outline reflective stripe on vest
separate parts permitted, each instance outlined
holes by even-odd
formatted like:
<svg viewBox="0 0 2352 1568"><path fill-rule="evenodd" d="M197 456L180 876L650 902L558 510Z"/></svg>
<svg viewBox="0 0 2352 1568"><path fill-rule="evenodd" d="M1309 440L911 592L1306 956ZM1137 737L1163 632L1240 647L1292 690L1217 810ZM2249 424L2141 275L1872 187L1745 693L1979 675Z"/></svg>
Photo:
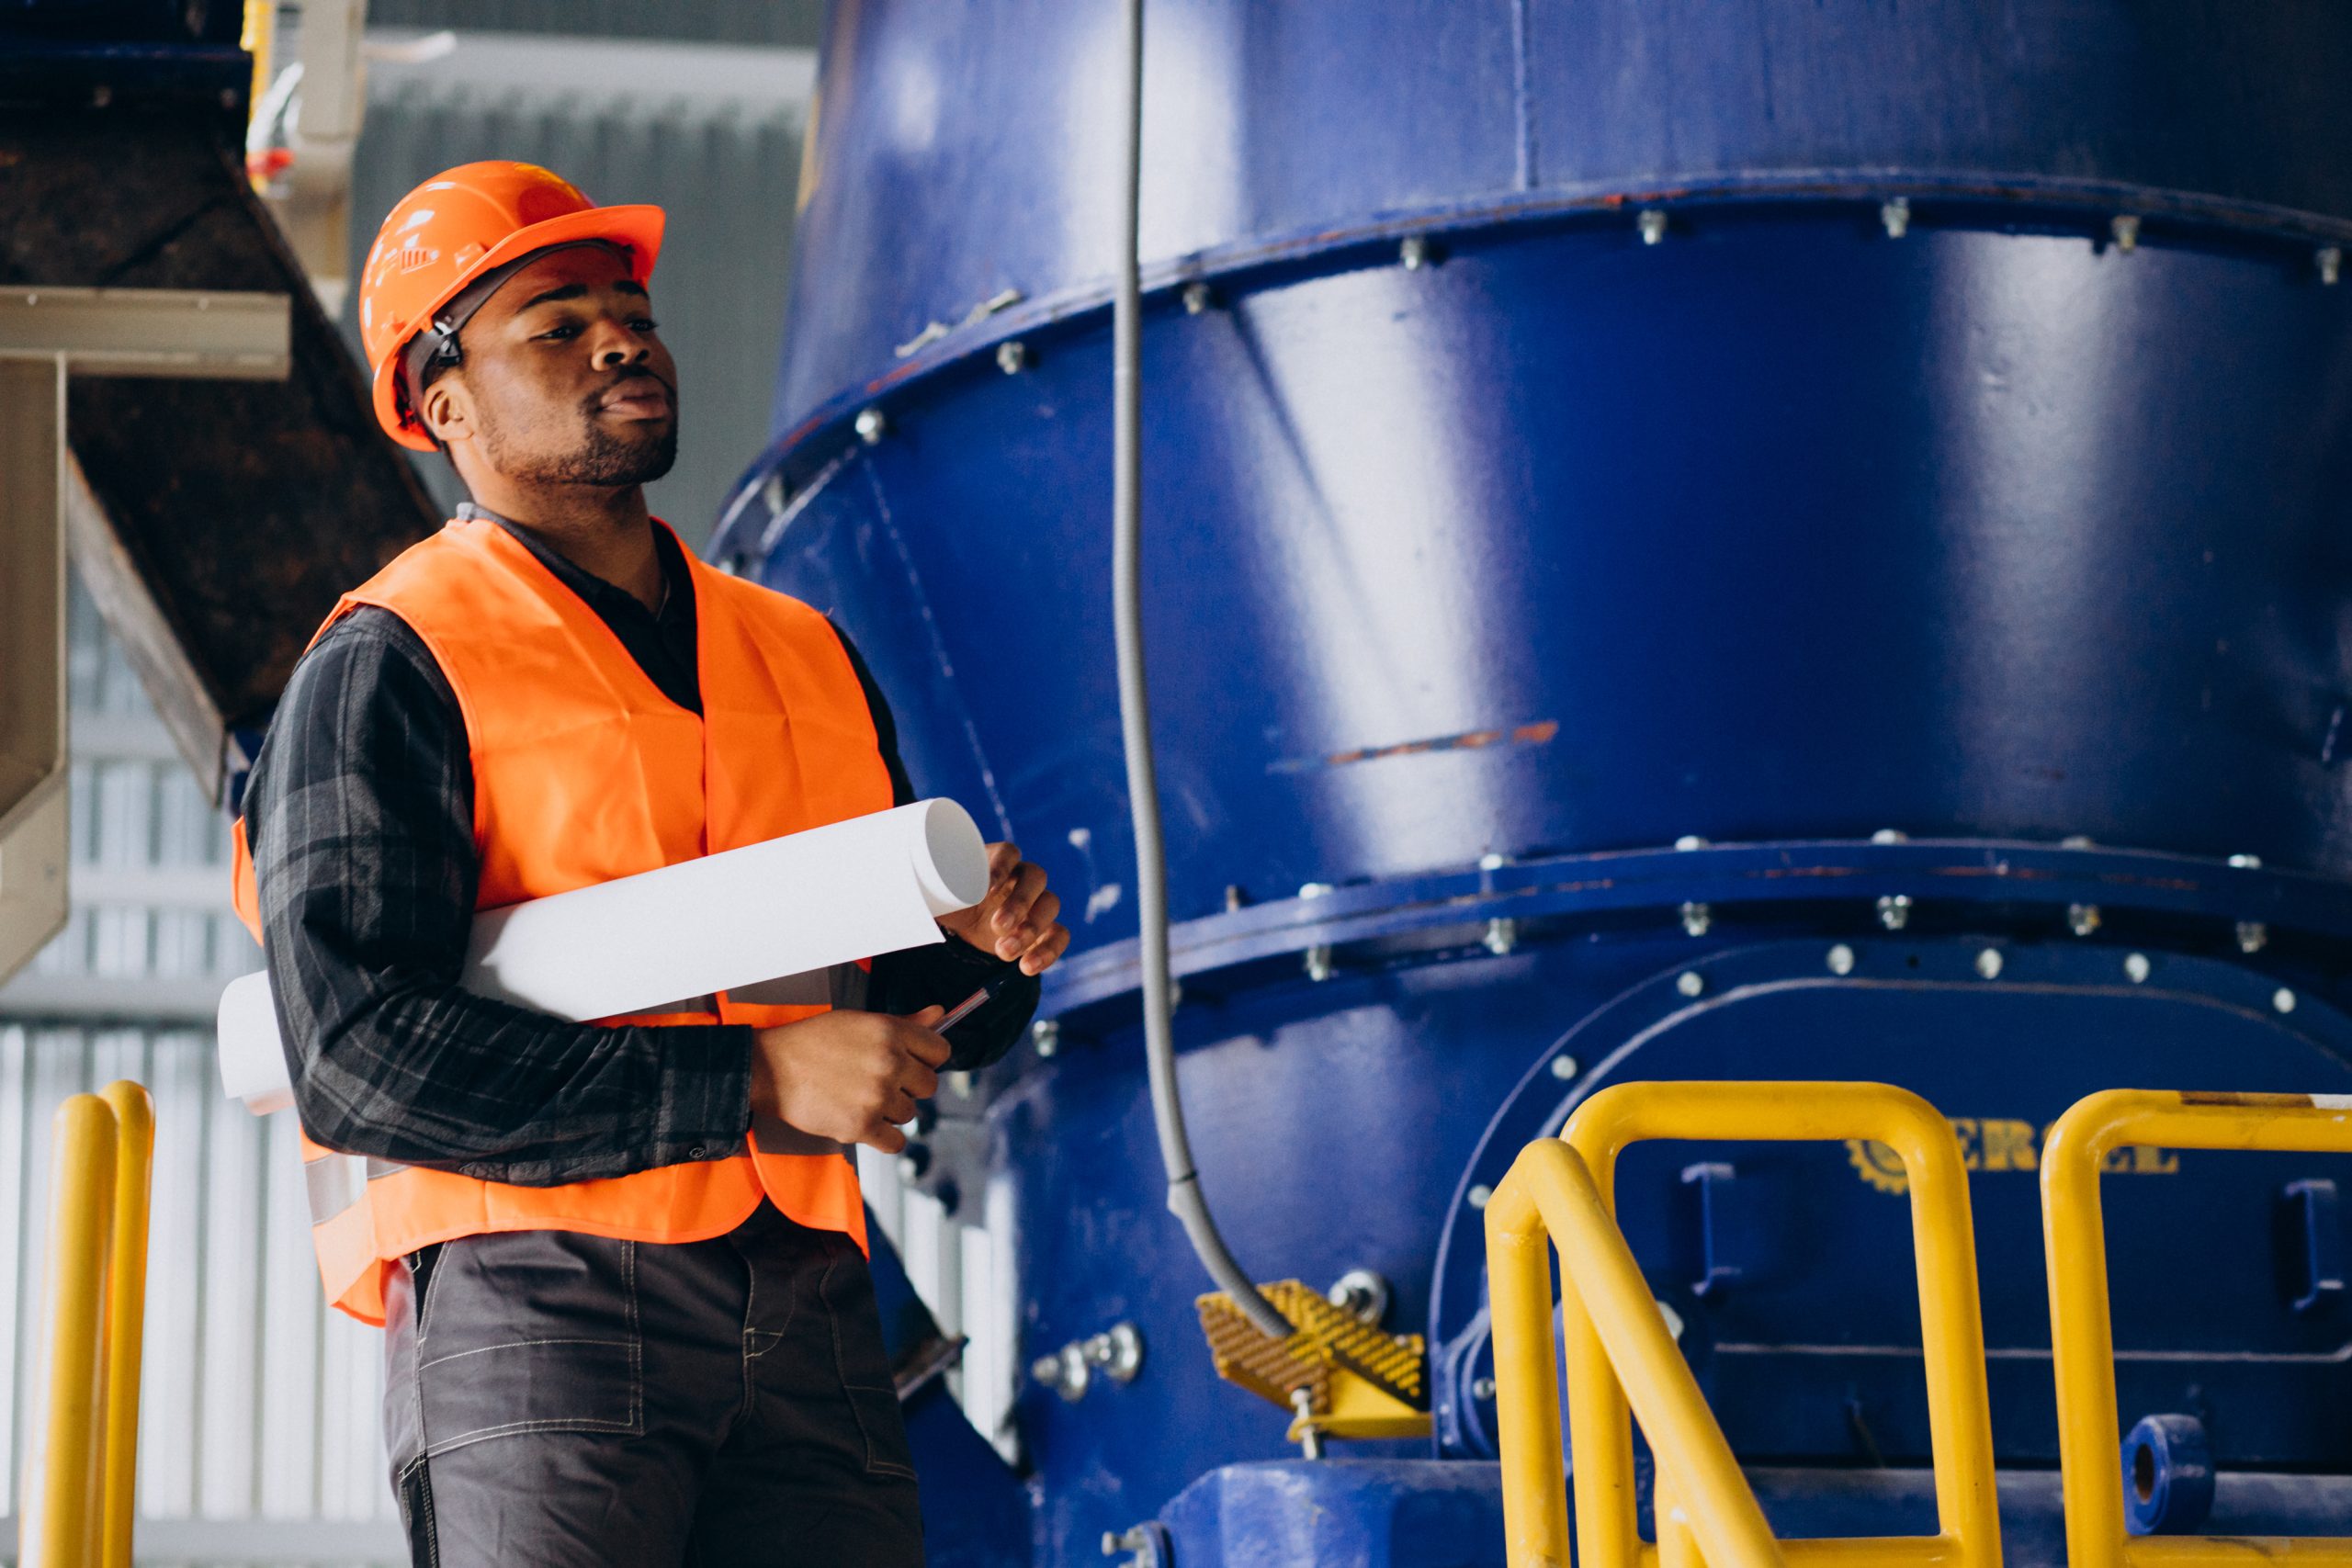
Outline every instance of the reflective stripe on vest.
<svg viewBox="0 0 2352 1568"><path fill-rule="evenodd" d="M453 523L408 551L338 605L327 625L361 604L383 607L405 621L431 651L461 708L472 761L480 909L539 897L889 807L894 800L863 688L831 626L806 604L709 570L690 556L704 712L698 716L664 697L596 615L496 523L477 519ZM491 1230L561 1229L657 1242L696 1240L733 1229L766 1197L797 1223L866 1239L853 1160L842 1146L763 1121L735 1152L604 1180L526 1188L334 1153L301 1140L322 1282L335 1305L370 1323L382 1322L384 1273L392 1261L435 1242ZM864 976L853 966L820 990L702 998L666 1013L598 1021L608 1024L784 1023L862 999ZM242 822L234 837L237 910L258 938L258 900Z"/></svg>

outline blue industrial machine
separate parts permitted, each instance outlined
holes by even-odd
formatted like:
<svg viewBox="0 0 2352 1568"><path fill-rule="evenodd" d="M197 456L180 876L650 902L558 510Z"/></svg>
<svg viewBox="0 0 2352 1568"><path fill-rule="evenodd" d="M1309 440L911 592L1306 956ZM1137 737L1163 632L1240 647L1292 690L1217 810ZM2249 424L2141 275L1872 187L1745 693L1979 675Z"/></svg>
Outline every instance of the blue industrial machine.
<svg viewBox="0 0 2352 1568"><path fill-rule="evenodd" d="M949 1559L1073 1564L1118 1550L1177 1565L1501 1562L1479 1207L1518 1151L1601 1087L1631 1078L1870 1078L1914 1089L1951 1116L1969 1158L2010 1561L2060 1555L2036 1151L2059 1111L2100 1087L2352 1092L2352 11L2322 0L1975 0L1722 6L1629 0L1150 0L1144 119L1144 558L1185 1100L1205 1197L1257 1280L1381 1277L1386 1332L1426 1337L1430 1435L1297 1454L1282 1412L1217 1377L1193 1302L1206 1281L1163 1201L1140 1047L1135 874L1111 649L1111 282L1117 257L1121 41L1114 6L867 0L832 14L777 400L776 434L724 517L717 555L833 613L890 692L912 771L1049 869L1077 934L1032 1044L942 1110L923 1184L1011 1227L1020 1270L1030 1534L986 1544L933 1517ZM1823 1534L1917 1528L1928 1443L1902 1173L1871 1145L1643 1145L1621 1166L1620 1220L1774 1522ZM2352 1344L2340 1157L2143 1150L2107 1181L2122 1427L2149 1416L2221 1472L2157 1527L2352 1533ZM1140 1336L1136 1376L1064 1376L1115 1325ZM934 1491L990 1483L942 1461Z"/></svg>

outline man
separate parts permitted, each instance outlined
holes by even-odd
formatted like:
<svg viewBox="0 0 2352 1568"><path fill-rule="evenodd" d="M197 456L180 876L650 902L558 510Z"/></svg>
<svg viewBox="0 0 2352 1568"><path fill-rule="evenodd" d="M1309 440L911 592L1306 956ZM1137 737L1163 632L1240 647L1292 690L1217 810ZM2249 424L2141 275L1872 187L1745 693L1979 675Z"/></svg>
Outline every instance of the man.
<svg viewBox="0 0 2352 1568"><path fill-rule="evenodd" d="M912 1472L874 1307L850 1144L894 1151L939 1071L993 1061L1028 1023L1040 974L1069 942L1041 871L996 844L987 901L943 922L950 940L838 975L830 1006L770 1007L696 998L672 1012L576 1026L458 988L472 913L885 808L910 798L888 710L853 649L817 611L696 563L647 510L641 486L670 469L677 443L676 371L649 310L663 216L657 208L599 208L545 169L472 164L429 180L390 212L364 269L360 311L379 420L405 446L446 450L474 502L342 602L293 675L255 768L238 840L240 908L263 936L300 1115L322 1276L338 1307L387 1327L387 1431L395 1486L417 1564L917 1564L922 1558ZM1019 976L944 1039L931 1025L1012 964Z"/></svg>

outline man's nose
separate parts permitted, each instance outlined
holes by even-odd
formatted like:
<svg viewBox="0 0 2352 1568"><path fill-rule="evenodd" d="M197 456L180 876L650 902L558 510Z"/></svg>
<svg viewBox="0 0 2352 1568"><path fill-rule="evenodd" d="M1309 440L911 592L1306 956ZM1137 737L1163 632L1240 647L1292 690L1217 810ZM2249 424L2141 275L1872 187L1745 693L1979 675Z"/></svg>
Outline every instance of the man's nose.
<svg viewBox="0 0 2352 1568"><path fill-rule="evenodd" d="M643 336L614 324L606 328L592 351L592 362L598 370L611 370L647 360L650 354L650 344Z"/></svg>

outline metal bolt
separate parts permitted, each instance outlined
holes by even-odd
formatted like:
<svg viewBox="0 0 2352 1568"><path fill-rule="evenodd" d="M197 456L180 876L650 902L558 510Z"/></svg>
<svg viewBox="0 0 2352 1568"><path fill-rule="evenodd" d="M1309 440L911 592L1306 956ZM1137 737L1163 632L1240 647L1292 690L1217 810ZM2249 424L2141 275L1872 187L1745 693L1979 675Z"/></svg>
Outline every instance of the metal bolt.
<svg viewBox="0 0 2352 1568"><path fill-rule="evenodd" d="M1415 235L1405 238L1400 244L1399 253L1402 265L1408 270L1419 270L1426 265L1430 258L1429 243L1424 236Z"/></svg>
<svg viewBox="0 0 2352 1568"><path fill-rule="evenodd" d="M1471 1187L1466 1195L1469 1205L1475 1210L1483 1210L1488 1203L1492 1196L1492 1189L1484 1184L1476 1184Z"/></svg>
<svg viewBox="0 0 2352 1568"><path fill-rule="evenodd" d="M2330 287L2336 285L2341 278L2343 255L2342 249L2337 246L2325 246L2316 253L2315 260L2322 284Z"/></svg>
<svg viewBox="0 0 2352 1568"><path fill-rule="evenodd" d="M1472 1382L1471 1389L1472 1398L1478 1401L1491 1401L1496 1395L1496 1380L1489 1376L1477 1378Z"/></svg>
<svg viewBox="0 0 2352 1568"><path fill-rule="evenodd" d="M1562 1055L1554 1057L1550 1064L1550 1072L1555 1078L1564 1081L1572 1080L1577 1075L1579 1064L1573 1055Z"/></svg>
<svg viewBox="0 0 2352 1568"><path fill-rule="evenodd" d="M1494 918L1487 920L1482 939L1483 945L1492 953L1498 956L1507 955L1515 948L1518 938L1517 920L1510 918Z"/></svg>
<svg viewBox="0 0 2352 1568"><path fill-rule="evenodd" d="M1667 213L1659 209L1653 209L1641 211L1637 219L1638 231L1645 245L1657 245L1666 237L1668 220Z"/></svg>
<svg viewBox="0 0 2352 1568"><path fill-rule="evenodd" d="M2272 1004L2276 1011L2281 1014L2292 1013L2297 1004L2297 997L2291 989L2282 987L2274 993Z"/></svg>
<svg viewBox="0 0 2352 1568"><path fill-rule="evenodd" d="M1039 1357L1033 1362L1030 1371L1032 1381L1044 1387L1058 1391L1063 1362L1057 1353Z"/></svg>
<svg viewBox="0 0 2352 1568"><path fill-rule="evenodd" d="M2244 870L2254 870L2262 868L2263 863L2258 855L2245 853L2229 855L2226 863L2231 868Z"/></svg>
<svg viewBox="0 0 2352 1568"><path fill-rule="evenodd" d="M1114 1382L1123 1385L1133 1382L1139 1373L1144 1355L1144 1346L1140 1332L1133 1323L1122 1321L1108 1330L1090 1337L1082 1342L1082 1354L1091 1366L1101 1368Z"/></svg>
<svg viewBox="0 0 2352 1568"><path fill-rule="evenodd" d="M1320 1460L1323 1456L1322 1433L1310 1425L1302 1432L1301 1444L1303 1457L1310 1461ZM1302 1386L1292 1393L1292 1406L1301 1420L1311 1420L1313 1414L1313 1396L1311 1388Z"/></svg>
<svg viewBox="0 0 2352 1568"><path fill-rule="evenodd" d="M1892 239L1900 239L1905 236L1911 217L1910 207L1906 197L1895 197L1883 203L1880 211L1881 220L1888 237Z"/></svg>
<svg viewBox="0 0 2352 1568"><path fill-rule="evenodd" d="M1059 1364L1058 1380L1054 1386L1065 1401L1075 1402L1083 1397L1092 1383L1092 1367L1085 1354L1082 1344L1074 1341L1061 1348L1057 1357Z"/></svg>
<svg viewBox="0 0 2352 1568"><path fill-rule="evenodd" d="M1500 853L1490 852L1481 856L1477 863L1479 871L1489 873L1506 867L1511 863L1510 857Z"/></svg>
<svg viewBox="0 0 2352 1568"><path fill-rule="evenodd" d="M1058 1050L1060 1029L1057 1020L1039 1019L1032 1026L1032 1039L1037 1056L1051 1059Z"/></svg>
<svg viewBox="0 0 2352 1568"><path fill-rule="evenodd" d="M1188 314L1196 315L1204 313L1209 308L1213 299L1211 288L1205 281L1195 281L1186 286L1181 296L1183 308Z"/></svg>
<svg viewBox="0 0 2352 1568"><path fill-rule="evenodd" d="M1886 895L1876 900L1876 910L1881 925L1889 931L1897 931L1905 929L1913 906L1913 900L1908 895Z"/></svg>
<svg viewBox="0 0 2352 1568"><path fill-rule="evenodd" d="M1360 1268L1348 1270L1327 1291L1327 1299L1367 1325L1376 1325L1385 1315L1391 1298L1391 1288L1385 1278L1374 1270Z"/></svg>
<svg viewBox="0 0 2352 1568"><path fill-rule="evenodd" d="M1987 980L1996 979L2002 972L2004 964L2003 954L1996 949L1988 947L1980 951L1975 959L1974 967L1979 976Z"/></svg>
<svg viewBox="0 0 2352 1568"><path fill-rule="evenodd" d="M1105 1531L1102 1540L1102 1556L1115 1557L1125 1553L1132 1555L1136 1565L1148 1561L1154 1556L1149 1530L1144 1526L1136 1526L1123 1533Z"/></svg>
<svg viewBox="0 0 2352 1568"><path fill-rule="evenodd" d="M1018 374L1028 367L1029 355L1025 344L1018 340L1009 340L1001 344L996 352L996 362L1000 369L1008 376Z"/></svg>
<svg viewBox="0 0 2352 1568"><path fill-rule="evenodd" d="M1695 998L1702 993L1705 984L1703 976L1695 971L1685 971L1677 977L1676 988L1680 995L1689 998Z"/></svg>
<svg viewBox="0 0 2352 1568"><path fill-rule="evenodd" d="M2240 921L2235 923L2234 931L2236 943L2242 953L2249 954L2261 951L2267 943L2269 937L2267 923L2260 921Z"/></svg>
<svg viewBox="0 0 2352 1568"><path fill-rule="evenodd" d="M2152 968L2149 959L2143 954L2136 952L2127 955L2124 961L2124 970L2128 979L2134 984L2143 984L2148 979Z"/></svg>
<svg viewBox="0 0 2352 1568"><path fill-rule="evenodd" d="M2068 928L2075 936L2086 938L2094 934L2102 923L2102 913L2098 906L2094 904L2075 903L2069 906L2066 914Z"/></svg>
<svg viewBox="0 0 2352 1568"><path fill-rule="evenodd" d="M1870 842L1874 845L1895 845L1908 842L1907 834L1899 829L1888 828L1876 830L1871 836Z"/></svg>
<svg viewBox="0 0 2352 1568"><path fill-rule="evenodd" d="M1687 934L1695 938L1706 935L1712 924L1712 911L1708 903L1698 901L1686 901L1680 905L1679 912L1681 924Z"/></svg>
<svg viewBox="0 0 2352 1568"><path fill-rule="evenodd" d="M1833 975L1842 976L1850 974L1855 966L1856 957L1853 950L1846 944L1840 943L1829 948L1826 957L1827 967Z"/></svg>
<svg viewBox="0 0 2352 1568"><path fill-rule="evenodd" d="M1311 980L1318 983L1329 979L1333 972L1332 949L1329 944L1316 944L1308 946L1304 954L1304 970ZM1328 897L1333 890L1332 885L1317 882L1311 882L1301 886L1297 896L1302 899Z"/></svg>
<svg viewBox="0 0 2352 1568"><path fill-rule="evenodd" d="M855 433L864 443L870 446L879 444L888 429L888 420L878 408L869 407L860 412L854 421Z"/></svg>
<svg viewBox="0 0 2352 1568"><path fill-rule="evenodd" d="M1694 835L1684 835L1675 840L1673 847L1677 852L1686 852L1698 850L1709 847L1709 840L1702 836Z"/></svg>
<svg viewBox="0 0 2352 1568"><path fill-rule="evenodd" d="M2132 214L2119 214L2110 222L2110 231L2117 247L2122 254L2131 254L2136 249L2141 225L2140 216Z"/></svg>
<svg viewBox="0 0 2352 1568"><path fill-rule="evenodd" d="M2094 840L2086 835L2068 835L2061 840L2060 848L2068 850L2082 851L2093 850L2097 847Z"/></svg>

